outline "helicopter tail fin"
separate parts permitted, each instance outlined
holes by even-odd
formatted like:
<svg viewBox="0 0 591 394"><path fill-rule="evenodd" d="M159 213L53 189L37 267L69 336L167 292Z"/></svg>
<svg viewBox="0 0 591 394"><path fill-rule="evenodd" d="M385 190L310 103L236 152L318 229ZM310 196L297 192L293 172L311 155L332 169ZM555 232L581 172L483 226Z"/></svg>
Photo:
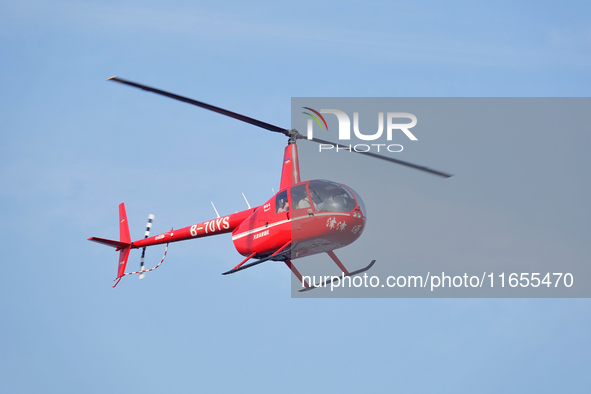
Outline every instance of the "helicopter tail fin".
<svg viewBox="0 0 591 394"><path fill-rule="evenodd" d="M116 248L116 251L119 251L119 257L117 277L115 280L117 281L113 287L117 285L119 281L124 274L131 247L131 239L124 202L119 205L119 218L120 240L118 241L94 237L89 238L88 240Z"/></svg>

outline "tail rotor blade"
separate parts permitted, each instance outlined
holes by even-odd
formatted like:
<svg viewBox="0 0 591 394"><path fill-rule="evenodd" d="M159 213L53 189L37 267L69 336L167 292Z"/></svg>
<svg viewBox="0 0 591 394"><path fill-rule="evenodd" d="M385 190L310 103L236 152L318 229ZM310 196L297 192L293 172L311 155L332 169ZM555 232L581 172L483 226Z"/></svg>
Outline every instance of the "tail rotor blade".
<svg viewBox="0 0 591 394"><path fill-rule="evenodd" d="M144 264L146 247L142 247L142 251L140 263L140 272L139 279L143 279L145 276ZM148 238L149 236L152 225L152 222L154 218L154 214L149 215L144 238Z"/></svg>

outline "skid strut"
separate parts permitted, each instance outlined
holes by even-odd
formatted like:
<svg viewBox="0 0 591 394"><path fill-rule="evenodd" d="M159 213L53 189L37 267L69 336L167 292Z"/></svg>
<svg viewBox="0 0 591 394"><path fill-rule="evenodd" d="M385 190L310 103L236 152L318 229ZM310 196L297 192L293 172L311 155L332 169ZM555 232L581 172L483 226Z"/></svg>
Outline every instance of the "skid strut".
<svg viewBox="0 0 591 394"><path fill-rule="evenodd" d="M287 247L291 245L291 240L285 244L279 249L271 255L261 259L248 264L244 265L250 258L254 256L256 252L254 252L248 257L235 267L232 270L222 273L222 275L226 275L234 273L251 267L262 263L277 257L282 257L290 254L293 247L286 249ZM296 243L293 244L296 245Z"/></svg>
<svg viewBox="0 0 591 394"><path fill-rule="evenodd" d="M303 280L302 276L299 272L295 266L291 261L292 260L288 260L284 262L287 266L299 280L303 284L305 288L310 289L311 289L308 284L305 280Z"/></svg>
<svg viewBox="0 0 591 394"><path fill-rule="evenodd" d="M328 280L309 286L308 283L302 280L302 277L292 264L288 266L300 281L304 287L304 288L297 292L303 292L311 290L320 287L324 287L338 279L343 279L344 277L348 277L356 275L367 271L375 264L376 260L372 260L367 266L358 270L351 272L349 272L346 268L341 262L333 251L326 252L335 263L342 271L342 275L334 277L330 280Z"/></svg>

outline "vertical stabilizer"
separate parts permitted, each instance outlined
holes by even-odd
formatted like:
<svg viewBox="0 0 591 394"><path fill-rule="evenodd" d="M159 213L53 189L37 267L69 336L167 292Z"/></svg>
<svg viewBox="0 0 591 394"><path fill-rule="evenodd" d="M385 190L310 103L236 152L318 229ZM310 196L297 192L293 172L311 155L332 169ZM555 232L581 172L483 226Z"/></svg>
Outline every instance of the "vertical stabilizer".
<svg viewBox="0 0 591 394"><path fill-rule="evenodd" d="M131 240L127 217L124 203L119 204L119 216L120 238L120 242L131 245ZM118 267L118 272L117 277L120 278L124 274L130 250L130 245L121 249L120 252Z"/></svg>
<svg viewBox="0 0 591 394"><path fill-rule="evenodd" d="M120 238L120 242L129 243L131 243L130 233L128 223L125 207L124 203L119 204L119 216Z"/></svg>

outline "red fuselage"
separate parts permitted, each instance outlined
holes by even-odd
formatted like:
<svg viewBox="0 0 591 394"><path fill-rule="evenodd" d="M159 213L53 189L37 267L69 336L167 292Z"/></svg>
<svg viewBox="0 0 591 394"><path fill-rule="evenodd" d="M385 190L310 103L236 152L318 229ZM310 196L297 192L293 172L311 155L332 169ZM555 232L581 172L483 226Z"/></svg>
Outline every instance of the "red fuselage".
<svg viewBox="0 0 591 394"><path fill-rule="evenodd" d="M133 242L131 248L137 248L231 232L234 244L238 252L244 256L264 257L273 253L290 241L292 245L292 259L333 250L346 246L355 241L362 233L366 222L365 209L360 197L349 187L329 181L319 180L312 180L291 185L281 190L261 206L158 235Z"/></svg>

